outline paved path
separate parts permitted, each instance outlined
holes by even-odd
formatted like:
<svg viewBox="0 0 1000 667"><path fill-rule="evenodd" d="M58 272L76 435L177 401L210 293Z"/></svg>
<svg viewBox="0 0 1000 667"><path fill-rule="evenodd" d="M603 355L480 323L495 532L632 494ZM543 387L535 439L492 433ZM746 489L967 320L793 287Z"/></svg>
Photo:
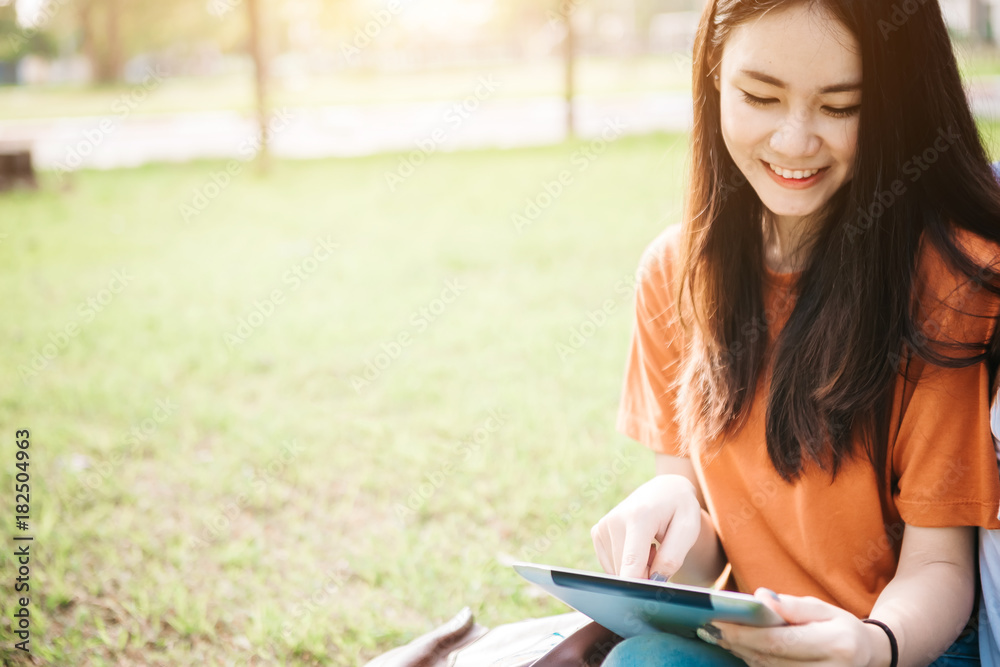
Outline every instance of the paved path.
<svg viewBox="0 0 1000 667"><path fill-rule="evenodd" d="M507 147L556 143L564 139L565 105L560 97L517 99L481 99L471 96L463 100L404 104L376 104L275 110L270 132L273 155L292 158L364 155L390 151L432 152L481 147ZM253 120L233 111L168 115L140 115L0 121L0 140L27 140L32 142L36 169L116 168L136 166L155 161L185 161L201 158L250 158L257 150ZM686 93L647 93L595 98L580 96L575 105L577 133L583 138L647 133L658 130L686 131L691 125L691 103ZM976 116L1000 119L1000 77L976 82L968 91Z"/></svg>

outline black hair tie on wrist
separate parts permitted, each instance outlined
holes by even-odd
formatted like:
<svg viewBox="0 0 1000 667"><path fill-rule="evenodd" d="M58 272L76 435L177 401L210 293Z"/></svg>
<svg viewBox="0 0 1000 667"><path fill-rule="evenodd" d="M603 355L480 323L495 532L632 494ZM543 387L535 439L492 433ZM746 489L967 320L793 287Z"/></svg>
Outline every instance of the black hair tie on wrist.
<svg viewBox="0 0 1000 667"><path fill-rule="evenodd" d="M895 637L891 629L884 623L878 620L867 618L862 620L862 622L878 626L885 632L889 640L891 653L890 667L897 667L898 663L898 645Z"/></svg>

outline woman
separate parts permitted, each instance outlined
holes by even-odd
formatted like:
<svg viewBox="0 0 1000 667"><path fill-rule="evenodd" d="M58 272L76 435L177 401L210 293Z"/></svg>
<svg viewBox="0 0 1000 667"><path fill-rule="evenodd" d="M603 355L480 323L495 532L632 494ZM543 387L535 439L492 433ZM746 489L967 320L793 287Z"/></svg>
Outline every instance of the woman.
<svg viewBox="0 0 1000 667"><path fill-rule="evenodd" d="M694 45L692 164L683 224L660 235L645 251L640 266L635 325L617 428L656 452L656 475L595 524L591 534L603 569L620 575L710 585L731 565L727 588L753 593L788 622L786 627L762 629L717 623L699 630L701 642L661 634L624 640L609 656L605 666L727 664L949 665L976 662L976 636L970 620L976 591L975 528L999 528L1000 484L989 431L988 366L1000 348L995 322L1000 309L1000 194L962 89L946 27L936 0L709 0Z"/></svg>

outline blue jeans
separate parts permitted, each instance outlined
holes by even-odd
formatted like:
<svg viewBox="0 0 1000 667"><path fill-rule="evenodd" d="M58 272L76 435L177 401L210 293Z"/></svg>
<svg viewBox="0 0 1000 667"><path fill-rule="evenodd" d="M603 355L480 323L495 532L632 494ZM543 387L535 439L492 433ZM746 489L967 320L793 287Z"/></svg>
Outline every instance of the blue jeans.
<svg viewBox="0 0 1000 667"><path fill-rule="evenodd" d="M725 650L696 639L691 639L669 634L649 634L631 638L621 642L610 652L603 663L603 667L664 667L681 664L686 667L746 667L744 661ZM975 629L966 631L945 653L932 663L930 667L971 667L979 664L978 638Z"/></svg>

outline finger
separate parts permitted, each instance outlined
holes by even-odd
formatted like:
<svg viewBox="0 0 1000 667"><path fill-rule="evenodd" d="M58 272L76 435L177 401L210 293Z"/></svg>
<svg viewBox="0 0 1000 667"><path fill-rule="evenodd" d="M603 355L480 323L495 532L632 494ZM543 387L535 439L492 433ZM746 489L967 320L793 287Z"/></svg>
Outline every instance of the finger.
<svg viewBox="0 0 1000 667"><path fill-rule="evenodd" d="M699 507L696 514L689 512L676 512L670 521L665 534L660 541L660 546L654 557L650 572L657 572L668 578L674 575L681 567L687 555L696 542L700 532L701 516Z"/></svg>
<svg viewBox="0 0 1000 667"><path fill-rule="evenodd" d="M620 576L644 579L648 578L648 565L650 548L655 538L655 526L650 523L642 522L637 522L626 525L621 561Z"/></svg>
<svg viewBox="0 0 1000 667"><path fill-rule="evenodd" d="M712 623L718 630L718 645L735 653L763 656L770 658L781 658L793 661L807 661L822 660L829 657L829 648L831 641L838 637L833 624L823 622L770 628L760 628L713 621Z"/></svg>
<svg viewBox="0 0 1000 667"><path fill-rule="evenodd" d="M754 595L759 600L774 611L791 625L831 620L841 615L843 610L823 601L813 597L802 597L790 595L780 595L766 588L758 588Z"/></svg>
<svg viewBox="0 0 1000 667"><path fill-rule="evenodd" d="M608 530L608 537L611 548L611 552L614 563L614 574L621 576L623 555L627 538L628 530L625 521L620 519L609 523Z"/></svg>
<svg viewBox="0 0 1000 667"><path fill-rule="evenodd" d="M613 560L611 556L608 538L606 534L607 531L604 522L600 522L592 527L591 532L592 539L597 556L602 568L606 573L611 574L615 573Z"/></svg>

